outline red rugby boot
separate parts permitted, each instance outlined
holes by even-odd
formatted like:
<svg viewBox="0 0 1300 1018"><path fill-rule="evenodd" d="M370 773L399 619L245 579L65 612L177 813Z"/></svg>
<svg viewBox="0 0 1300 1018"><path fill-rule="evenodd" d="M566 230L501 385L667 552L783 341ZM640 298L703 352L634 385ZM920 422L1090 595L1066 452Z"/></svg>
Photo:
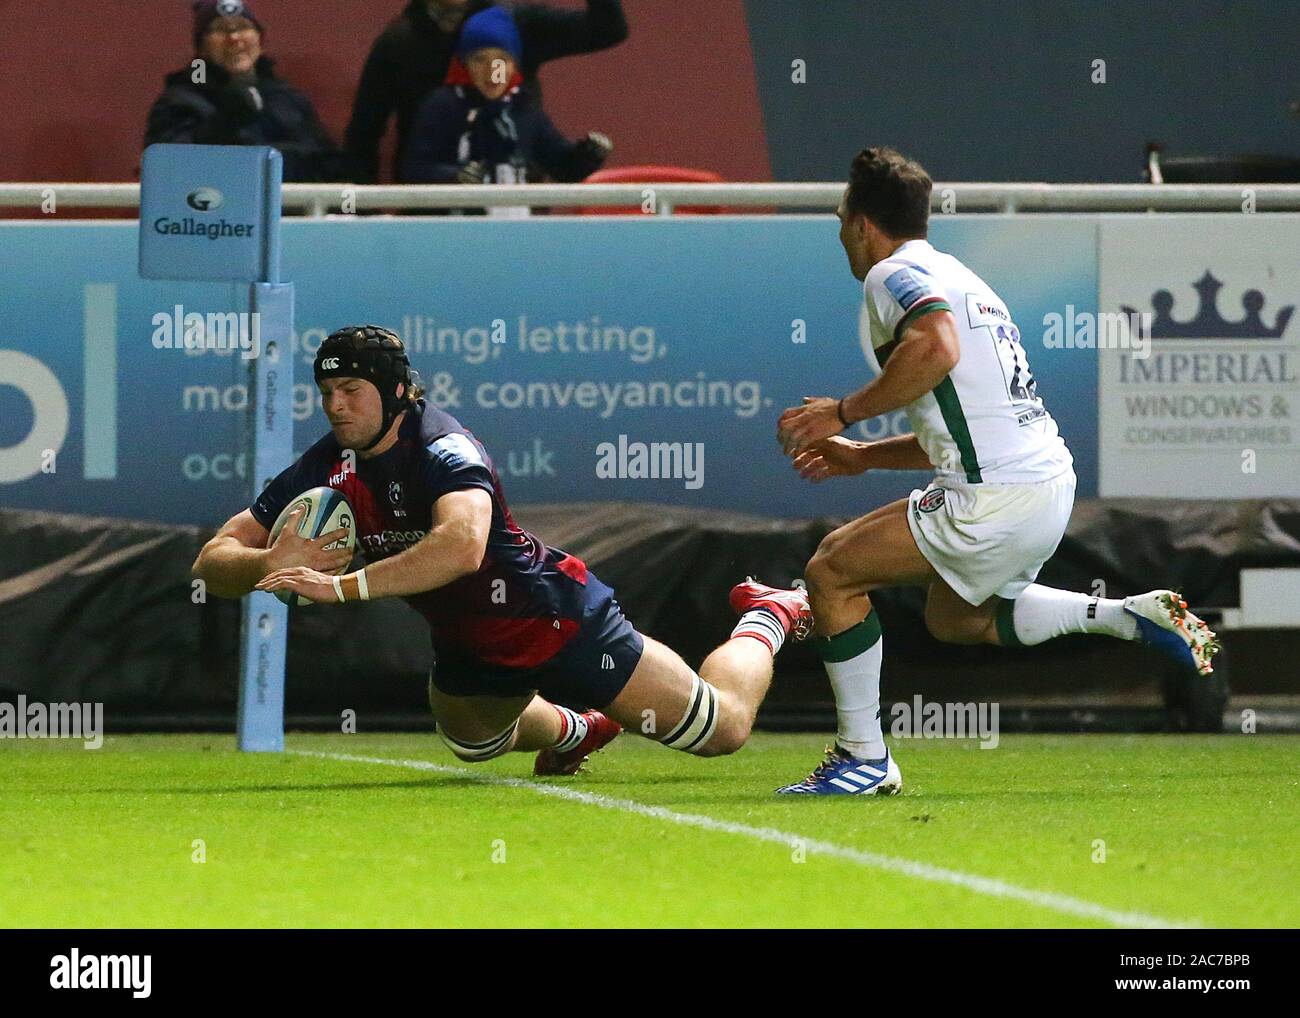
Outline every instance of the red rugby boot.
<svg viewBox="0 0 1300 1018"><path fill-rule="evenodd" d="M582 714L588 725L587 736L573 749L561 752L549 748L539 751L535 761L534 774L538 776L573 775L577 773L589 755L601 749L612 741L622 730L620 725L599 711L591 710Z"/></svg>
<svg viewBox="0 0 1300 1018"><path fill-rule="evenodd" d="M757 609L764 609L776 618L787 636L797 641L805 638L812 632L813 618L806 589L800 588L776 588L759 583L750 576L745 581L732 588L729 599L730 605L738 615Z"/></svg>

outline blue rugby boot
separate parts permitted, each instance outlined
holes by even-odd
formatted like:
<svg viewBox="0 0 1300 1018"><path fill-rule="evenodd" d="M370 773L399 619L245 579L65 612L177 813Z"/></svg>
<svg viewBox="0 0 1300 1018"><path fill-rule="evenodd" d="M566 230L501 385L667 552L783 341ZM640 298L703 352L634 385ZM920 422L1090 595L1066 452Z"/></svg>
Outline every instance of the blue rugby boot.
<svg viewBox="0 0 1300 1018"><path fill-rule="evenodd" d="M884 758L877 760L860 760L838 746L834 745L826 749L826 757L810 775L800 782L776 789L776 794L789 795L896 795L902 790L901 772L888 749Z"/></svg>

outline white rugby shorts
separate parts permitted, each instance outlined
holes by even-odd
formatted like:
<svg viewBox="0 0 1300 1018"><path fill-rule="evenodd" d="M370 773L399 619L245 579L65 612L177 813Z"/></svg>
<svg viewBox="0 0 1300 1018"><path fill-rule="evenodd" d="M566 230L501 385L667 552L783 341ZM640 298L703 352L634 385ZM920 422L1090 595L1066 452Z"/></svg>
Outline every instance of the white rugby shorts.
<svg viewBox="0 0 1300 1018"><path fill-rule="evenodd" d="M993 595L1013 599L1035 580L1043 564L1054 553L1063 536L1072 511L1077 477L1071 469L1047 481L1031 484L966 484L947 480L934 482L925 490L913 490L909 498L908 523L919 550L941 576L965 601L977 606Z"/></svg>

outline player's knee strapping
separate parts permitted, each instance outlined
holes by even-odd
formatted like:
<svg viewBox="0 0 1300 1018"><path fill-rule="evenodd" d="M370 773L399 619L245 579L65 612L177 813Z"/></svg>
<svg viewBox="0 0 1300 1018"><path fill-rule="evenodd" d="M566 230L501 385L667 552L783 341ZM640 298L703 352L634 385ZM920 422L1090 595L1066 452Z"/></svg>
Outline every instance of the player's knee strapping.
<svg viewBox="0 0 1300 1018"><path fill-rule="evenodd" d="M467 762L482 762L504 754L513 746L514 738L519 722L515 720L506 730L490 739L479 742L461 741L450 735L443 726L438 725L438 733L446 744L458 758Z"/></svg>
<svg viewBox="0 0 1300 1018"><path fill-rule="evenodd" d="M696 674L687 710L680 722L660 740L665 746L686 752L699 752L713 734L717 725L720 709L720 700L718 690Z"/></svg>

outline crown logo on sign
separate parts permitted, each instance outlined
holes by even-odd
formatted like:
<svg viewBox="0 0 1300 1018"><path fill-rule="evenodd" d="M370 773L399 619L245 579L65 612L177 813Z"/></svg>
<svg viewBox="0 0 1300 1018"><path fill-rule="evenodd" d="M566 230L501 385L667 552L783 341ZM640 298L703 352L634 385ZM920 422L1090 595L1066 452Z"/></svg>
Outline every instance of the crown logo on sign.
<svg viewBox="0 0 1300 1018"><path fill-rule="evenodd" d="M1200 298L1200 305L1194 318L1185 322L1176 321L1171 314L1175 299L1170 291L1162 289L1152 294L1151 305L1155 313L1150 332L1150 338L1232 338L1271 339L1281 337L1295 309L1294 305L1285 306L1278 311L1272 328L1263 322L1261 315L1266 299L1260 290L1254 289L1246 290L1241 298L1246 317L1234 322L1223 319L1217 308L1217 295L1223 284L1207 271L1193 286ZM1120 310L1129 315L1138 314L1137 309L1122 305Z"/></svg>

